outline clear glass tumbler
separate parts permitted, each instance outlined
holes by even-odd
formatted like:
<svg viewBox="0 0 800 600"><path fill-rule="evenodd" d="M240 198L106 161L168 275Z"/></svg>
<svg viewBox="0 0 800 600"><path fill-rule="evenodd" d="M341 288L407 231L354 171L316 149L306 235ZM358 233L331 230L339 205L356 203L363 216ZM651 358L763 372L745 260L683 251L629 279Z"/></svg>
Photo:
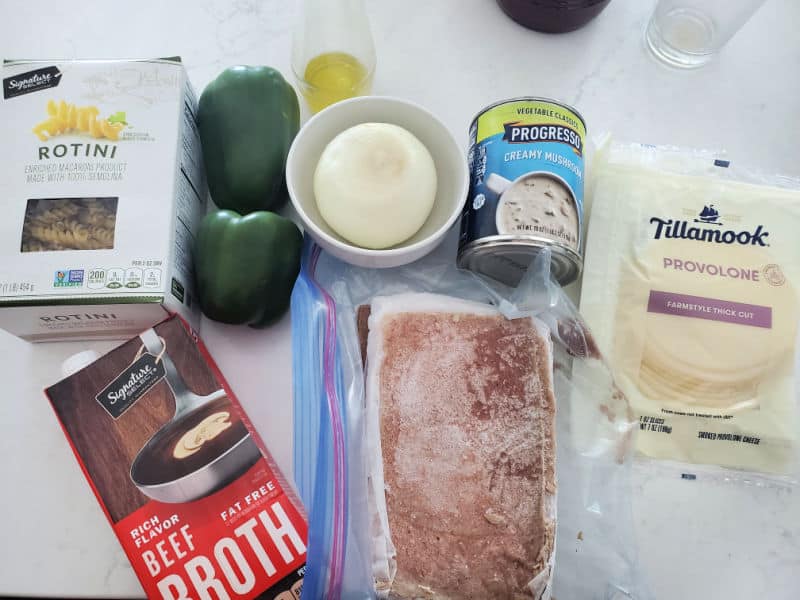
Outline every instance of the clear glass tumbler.
<svg viewBox="0 0 800 600"><path fill-rule="evenodd" d="M659 0L647 27L645 37L647 45L654 55L669 65L685 68L695 68L706 64L749 19L765 0Z"/></svg>
<svg viewBox="0 0 800 600"><path fill-rule="evenodd" d="M304 0L302 9L293 38L292 59L292 68L300 90L312 112L315 113L334 103L351 97L369 94L376 62L374 44L363 0Z"/></svg>

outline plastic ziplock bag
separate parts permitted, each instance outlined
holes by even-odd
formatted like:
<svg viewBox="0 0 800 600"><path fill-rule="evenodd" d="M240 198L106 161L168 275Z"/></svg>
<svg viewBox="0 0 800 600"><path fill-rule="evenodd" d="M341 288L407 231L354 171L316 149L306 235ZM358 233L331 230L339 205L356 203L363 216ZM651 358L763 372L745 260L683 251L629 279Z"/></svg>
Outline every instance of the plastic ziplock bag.
<svg viewBox="0 0 800 600"><path fill-rule="evenodd" d="M424 291L492 305L508 318L534 316L550 328L553 345L557 458L558 516L552 597L560 600L649 598L636 572L629 483L634 418L572 303L549 275L549 254L543 251L515 290L491 285L469 272L459 271L452 262L431 256L407 266L379 271L352 267L326 254L307 239L300 274L292 296L293 381L294 393L294 471L297 488L309 513L309 544L303 595L305 599L374 598L376 594L372 565L374 556L365 437L365 385L357 323L357 310L377 296Z"/></svg>

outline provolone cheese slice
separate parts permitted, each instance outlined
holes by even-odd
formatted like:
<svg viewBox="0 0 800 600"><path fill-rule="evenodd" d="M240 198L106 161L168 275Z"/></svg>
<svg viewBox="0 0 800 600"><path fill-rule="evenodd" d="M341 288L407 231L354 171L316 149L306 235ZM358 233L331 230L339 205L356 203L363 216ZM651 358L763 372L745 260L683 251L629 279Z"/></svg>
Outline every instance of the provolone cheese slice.
<svg viewBox="0 0 800 600"><path fill-rule="evenodd" d="M640 256L632 257L620 287L616 321L629 335L617 336L617 344L633 345L642 350L639 364L630 364L630 378L644 380L644 385L659 385L664 396L714 408L733 406L757 395L760 382L769 377L791 354L797 332L798 300L793 285L784 279L781 285L773 285L764 274L767 267L776 262L766 249L710 244L698 249L685 241L672 239L650 244Z"/></svg>

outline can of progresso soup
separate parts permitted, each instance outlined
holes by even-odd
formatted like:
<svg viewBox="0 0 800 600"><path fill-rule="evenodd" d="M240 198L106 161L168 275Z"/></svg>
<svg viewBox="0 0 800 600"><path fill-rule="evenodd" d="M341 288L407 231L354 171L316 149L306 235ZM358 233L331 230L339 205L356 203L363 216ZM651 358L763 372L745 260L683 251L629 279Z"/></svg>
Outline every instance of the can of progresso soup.
<svg viewBox="0 0 800 600"><path fill-rule="evenodd" d="M470 129L469 165L471 178L469 195L463 211L458 256L458 266L477 272L511 286L517 285L534 257L545 248L550 248L552 274L563 286L575 280L581 272L584 178L584 144L586 129L584 120L576 110L562 103L542 98L523 97L497 102L482 110L473 120Z"/></svg>

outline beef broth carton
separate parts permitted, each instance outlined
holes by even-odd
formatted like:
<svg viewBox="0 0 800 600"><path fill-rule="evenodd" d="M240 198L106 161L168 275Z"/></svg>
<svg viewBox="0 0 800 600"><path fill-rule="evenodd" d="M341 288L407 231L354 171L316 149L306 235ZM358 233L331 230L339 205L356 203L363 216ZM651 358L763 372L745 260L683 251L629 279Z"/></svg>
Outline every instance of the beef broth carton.
<svg viewBox="0 0 800 600"><path fill-rule="evenodd" d="M209 598L266 598L278 600L299 600L305 566L307 526L301 503L284 479L203 344L177 315L144 332L46 390L78 462L130 560L148 597L178 600Z"/></svg>
<svg viewBox="0 0 800 600"><path fill-rule="evenodd" d="M73 339L126 339L176 312L193 322L200 316L194 301L191 254L195 232L205 210L207 192L196 120L196 98L179 59L147 60L45 61L6 61L0 69L3 91L0 101L0 157L3 167L0 189L0 327L29 341Z"/></svg>

